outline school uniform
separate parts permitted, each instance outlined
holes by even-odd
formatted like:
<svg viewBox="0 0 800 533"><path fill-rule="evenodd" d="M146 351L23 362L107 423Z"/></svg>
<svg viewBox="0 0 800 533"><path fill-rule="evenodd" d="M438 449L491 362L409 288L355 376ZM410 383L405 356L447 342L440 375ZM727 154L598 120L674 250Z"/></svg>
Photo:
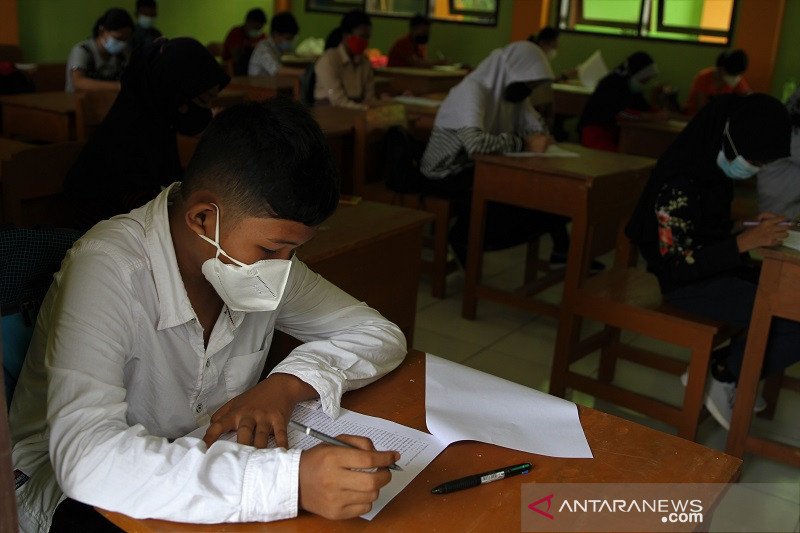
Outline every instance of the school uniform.
<svg viewBox="0 0 800 533"><path fill-rule="evenodd" d="M75 45L70 52L67 62L65 80L65 91L71 93L75 91L72 76L72 71L81 70L89 78L98 80L119 81L130 57L130 50L127 46L122 53L104 57L101 53L94 38L90 38Z"/></svg>
<svg viewBox="0 0 800 533"><path fill-rule="evenodd" d="M315 64L316 81L314 91L314 99L319 104L358 109L367 109L365 103L375 99L374 76L371 64L365 56L361 55L353 57L348 54L345 43L341 43L337 46L327 50L320 56Z"/></svg>
<svg viewBox="0 0 800 533"><path fill-rule="evenodd" d="M792 131L790 156L765 165L759 172L757 182L759 211L776 213L791 219L800 216L800 88L793 93L787 103L787 107L795 122Z"/></svg>
<svg viewBox="0 0 800 533"><path fill-rule="evenodd" d="M415 57L424 60L426 57L426 45L415 42L411 34L409 33L395 41L388 53L388 67L405 67L414 66L411 59Z"/></svg>
<svg viewBox="0 0 800 533"><path fill-rule="evenodd" d="M244 25L232 28L227 35L223 44L222 57L223 61L233 61L233 75L246 75L250 58L257 44L266 37L263 32L256 37L249 37Z"/></svg>
<svg viewBox="0 0 800 533"><path fill-rule="evenodd" d="M305 341L272 371L295 375L319 392L323 412L336 418L343 392L366 385L398 366L407 351L401 330L365 304L349 296L293 257L283 298L275 311L245 313L223 308L204 347L203 330L189 300L178 267L168 220L169 195L180 194L176 183L145 206L95 226L70 250L41 308L10 414L13 466L30 478L16 490L22 531L47 531L56 506L65 497L133 516L197 523L266 521L295 517L298 511L299 450L259 449L222 440L207 448L201 440L182 436L205 424L219 407L257 384L276 328ZM198 236L197 247L210 247Z"/></svg>
<svg viewBox="0 0 800 533"><path fill-rule="evenodd" d="M712 98L719 95L726 94L731 94L746 95L753 91L744 77L742 77L735 86L730 86L722 80L719 71L718 67L709 67L700 71L694 78L690 87L686 106L684 112L689 115L693 115L698 111L697 106L698 97L702 95L706 98Z"/></svg>

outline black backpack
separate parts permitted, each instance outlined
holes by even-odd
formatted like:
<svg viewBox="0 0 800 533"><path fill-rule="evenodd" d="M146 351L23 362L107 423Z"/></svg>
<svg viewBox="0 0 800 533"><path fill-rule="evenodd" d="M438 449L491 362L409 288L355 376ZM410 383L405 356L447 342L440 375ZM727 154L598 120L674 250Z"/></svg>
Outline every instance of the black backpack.
<svg viewBox="0 0 800 533"><path fill-rule="evenodd" d="M395 192L402 193L420 192L420 185L424 179L419 169L420 162L424 151L424 143L414 138L406 127L398 126L392 126L386 132L382 141L381 152L382 156L381 174L385 181L387 188Z"/></svg>

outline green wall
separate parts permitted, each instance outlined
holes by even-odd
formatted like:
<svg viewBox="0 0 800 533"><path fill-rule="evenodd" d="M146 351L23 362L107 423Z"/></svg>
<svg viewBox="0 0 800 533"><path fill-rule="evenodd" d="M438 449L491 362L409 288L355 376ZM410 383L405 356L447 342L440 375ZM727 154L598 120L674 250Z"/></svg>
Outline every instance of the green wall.
<svg viewBox="0 0 800 533"><path fill-rule="evenodd" d="M106 10L112 7L126 8L133 15L136 0L18 0L20 39L26 62L63 62L74 44L90 36L94 22ZM156 26L168 36L180 36L191 35L204 43L212 41L222 41L231 27L242 23L247 10L259 6L271 15L273 2L269 0L158 0L159 16Z"/></svg>
<svg viewBox="0 0 800 533"><path fill-rule="evenodd" d="M783 86L788 82L800 83L800 46L797 33L800 28L800 0L788 0L785 9L778 54L776 62L771 91L773 95L779 98L783 96Z"/></svg>

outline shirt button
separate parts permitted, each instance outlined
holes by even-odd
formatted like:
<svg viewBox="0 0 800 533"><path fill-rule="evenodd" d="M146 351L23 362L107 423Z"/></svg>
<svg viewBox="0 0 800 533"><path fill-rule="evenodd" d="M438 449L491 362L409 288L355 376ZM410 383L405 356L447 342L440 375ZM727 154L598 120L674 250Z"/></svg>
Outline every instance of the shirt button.
<svg viewBox="0 0 800 533"><path fill-rule="evenodd" d="M210 360L206 360L205 365L206 368L209 368L210 366Z"/></svg>
<svg viewBox="0 0 800 533"><path fill-rule="evenodd" d="M199 413L202 411L202 407L203 407L202 403L198 403L196 407L196 412Z"/></svg>

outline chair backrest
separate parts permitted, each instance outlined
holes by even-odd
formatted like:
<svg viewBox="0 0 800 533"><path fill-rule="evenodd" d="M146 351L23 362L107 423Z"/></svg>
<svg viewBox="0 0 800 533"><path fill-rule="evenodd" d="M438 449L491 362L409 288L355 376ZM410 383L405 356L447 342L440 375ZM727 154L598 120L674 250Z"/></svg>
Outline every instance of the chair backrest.
<svg viewBox="0 0 800 533"><path fill-rule="evenodd" d="M97 127L102 123L112 106L118 95L118 91L93 91L79 94L76 100L76 129L77 139L81 141L87 140Z"/></svg>
<svg viewBox="0 0 800 533"><path fill-rule="evenodd" d="M19 227L30 227L38 225L47 225L66 228L75 227L75 214L73 206L64 198L63 185L66 176L86 143L79 141L36 147L14 154L11 159L2 162L2 196L4 220Z"/></svg>
<svg viewBox="0 0 800 533"><path fill-rule="evenodd" d="M355 133L354 188L355 195L363 194L363 188L366 184L382 180L381 163L381 149L382 141L388 129L394 126L408 127L408 123L405 108L402 104L387 104L369 108L356 121Z"/></svg>

